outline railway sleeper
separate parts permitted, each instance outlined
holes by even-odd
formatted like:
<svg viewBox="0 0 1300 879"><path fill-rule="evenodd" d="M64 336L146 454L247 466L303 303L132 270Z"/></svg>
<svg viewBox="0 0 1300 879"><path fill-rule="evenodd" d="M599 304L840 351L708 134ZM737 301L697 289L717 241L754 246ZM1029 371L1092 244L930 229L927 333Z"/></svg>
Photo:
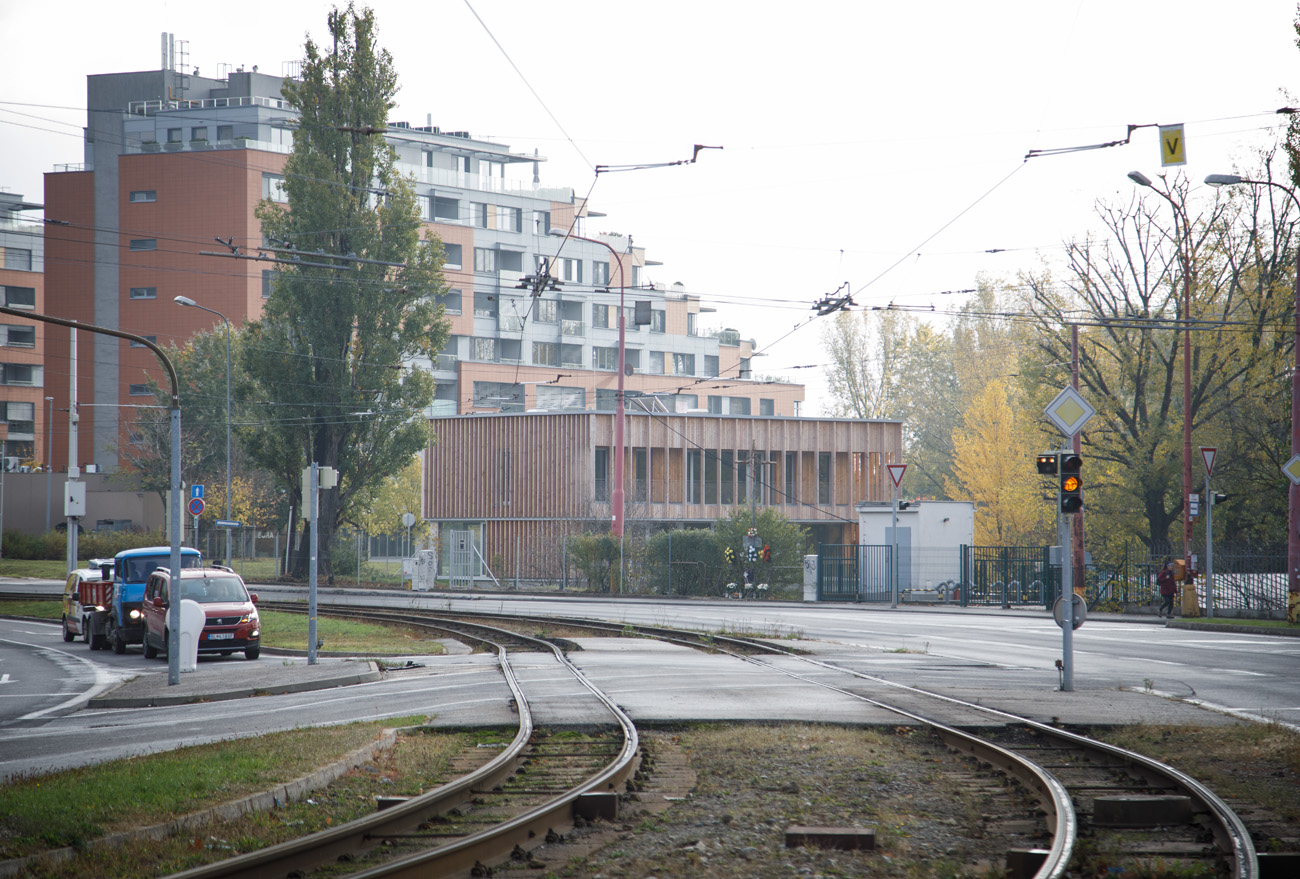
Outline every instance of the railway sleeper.
<svg viewBox="0 0 1300 879"><path fill-rule="evenodd" d="M1092 825L1100 827L1125 828L1143 828L1189 824L1194 820L1195 810L1192 797L1177 795L1123 795L1125 796L1096 797L1093 802Z"/></svg>

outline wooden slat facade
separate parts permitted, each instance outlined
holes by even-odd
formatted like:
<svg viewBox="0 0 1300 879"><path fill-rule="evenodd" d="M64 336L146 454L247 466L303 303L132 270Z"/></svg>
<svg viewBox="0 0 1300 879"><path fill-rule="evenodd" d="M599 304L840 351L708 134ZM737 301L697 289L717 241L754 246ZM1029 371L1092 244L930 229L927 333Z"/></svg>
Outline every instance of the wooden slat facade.
<svg viewBox="0 0 1300 879"><path fill-rule="evenodd" d="M707 523L748 505L756 467L740 468L753 455L761 465L759 506L772 506L788 519L814 527L821 542L857 542L857 503L891 499L892 488L885 465L901 458L901 422L891 421L689 415L628 414L625 420L625 478L627 534ZM498 577L548 577L560 569L562 538L610 523L613 479L614 412L490 414L436 418L430 422L438 441L428 449L424 474L424 516L440 523L482 523L484 555ZM598 478L597 461L605 465Z"/></svg>

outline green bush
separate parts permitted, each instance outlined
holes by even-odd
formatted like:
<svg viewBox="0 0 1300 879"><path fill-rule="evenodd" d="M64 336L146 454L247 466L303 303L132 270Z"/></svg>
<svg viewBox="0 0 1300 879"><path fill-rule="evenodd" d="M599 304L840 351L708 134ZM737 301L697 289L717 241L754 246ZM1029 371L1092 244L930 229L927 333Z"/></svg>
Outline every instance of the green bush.
<svg viewBox="0 0 1300 879"><path fill-rule="evenodd" d="M723 548L714 531L704 529L681 529L656 534L649 539L646 556L650 583L655 592L665 594L719 596L724 595L727 572L723 557Z"/></svg>
<svg viewBox="0 0 1300 879"><path fill-rule="evenodd" d="M567 552L570 559L587 581L589 590L609 593L611 584L611 573L617 570L619 562L619 543L610 532L595 534L586 534L568 538L567 543Z"/></svg>
<svg viewBox="0 0 1300 879"><path fill-rule="evenodd" d="M83 561L93 558L110 558L125 549L168 544L167 536L160 532L122 531L85 532L78 537L78 559ZM60 560L66 558L67 538L64 532L51 530L42 534L33 535L12 531L5 531L3 542L4 555L8 558L27 560Z"/></svg>

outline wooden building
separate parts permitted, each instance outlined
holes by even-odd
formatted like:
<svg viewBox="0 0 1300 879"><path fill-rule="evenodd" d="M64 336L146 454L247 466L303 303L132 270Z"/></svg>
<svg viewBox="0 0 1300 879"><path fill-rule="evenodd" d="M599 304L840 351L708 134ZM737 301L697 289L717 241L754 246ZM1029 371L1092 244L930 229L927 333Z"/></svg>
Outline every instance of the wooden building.
<svg viewBox="0 0 1300 879"><path fill-rule="evenodd" d="M901 422L885 420L626 413L625 478L627 537L638 537L662 529L705 526L739 507L772 506L788 519L809 527L812 543L857 543L857 503L890 499L892 490L886 466L901 458ZM614 412L578 412L462 415L430 420L437 439L427 450L424 475L424 516L438 525L441 573L471 569L473 577L486 577L485 566L499 579L555 580L560 577L565 536L608 528L611 518Z"/></svg>

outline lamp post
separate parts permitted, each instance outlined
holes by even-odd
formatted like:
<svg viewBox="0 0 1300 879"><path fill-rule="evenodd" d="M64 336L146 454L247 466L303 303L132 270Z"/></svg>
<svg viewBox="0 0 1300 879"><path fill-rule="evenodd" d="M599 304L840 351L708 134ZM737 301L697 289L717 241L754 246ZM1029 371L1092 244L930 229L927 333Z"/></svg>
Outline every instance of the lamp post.
<svg viewBox="0 0 1300 879"><path fill-rule="evenodd" d="M618 267L620 292L619 297L619 311L618 370L615 421L614 486L611 499L613 523L612 533L620 539L620 547L624 531L625 505L624 471L625 387L625 286L622 260L612 246L603 240L576 235L561 229L550 229L549 234L556 237L575 239L601 245L608 249ZM620 592L622 583L622 572L620 568Z"/></svg>
<svg viewBox="0 0 1300 879"><path fill-rule="evenodd" d="M1287 552L1288 619L1291 624L1300 624L1300 485L1291 482L1288 492L1288 529ZM1294 357L1292 376L1291 426L1291 444L1292 458L1300 453L1300 248L1297 252L1297 272L1295 280ZM1205 184L1216 186L1244 184L1258 186L1270 186L1280 189L1288 195L1300 211L1300 201L1295 190L1270 180L1253 180L1234 175L1211 174L1205 178Z"/></svg>
<svg viewBox="0 0 1300 879"><path fill-rule="evenodd" d="M48 415L46 421L47 455L46 461L47 489L47 498L44 528L50 529L52 506L52 461L53 405L54 398L48 395L45 399L48 405Z"/></svg>
<svg viewBox="0 0 1300 879"><path fill-rule="evenodd" d="M179 295L174 297L174 302L182 306L195 307L220 317L226 324L226 411L227 418L226 433L226 480L225 485L226 519L230 521L232 513L231 492L231 323L220 311L202 305L188 297ZM227 525L225 547L225 563L228 568L232 563L232 529Z"/></svg>
<svg viewBox="0 0 1300 879"><path fill-rule="evenodd" d="M1192 527L1190 511L1190 499L1192 491L1192 463L1191 440L1192 421L1191 402L1191 347L1190 324L1191 292L1191 261L1183 242L1184 235L1180 233L1180 225L1185 228L1186 236L1190 237L1190 228L1185 215L1169 193L1155 187L1150 179L1137 170L1126 175L1137 184L1150 189L1170 204L1174 214L1175 234L1183 276L1184 295L1183 310L1184 331L1183 336L1183 498L1184 514L1183 555L1187 580L1191 582L1192 574L1191 557Z"/></svg>

